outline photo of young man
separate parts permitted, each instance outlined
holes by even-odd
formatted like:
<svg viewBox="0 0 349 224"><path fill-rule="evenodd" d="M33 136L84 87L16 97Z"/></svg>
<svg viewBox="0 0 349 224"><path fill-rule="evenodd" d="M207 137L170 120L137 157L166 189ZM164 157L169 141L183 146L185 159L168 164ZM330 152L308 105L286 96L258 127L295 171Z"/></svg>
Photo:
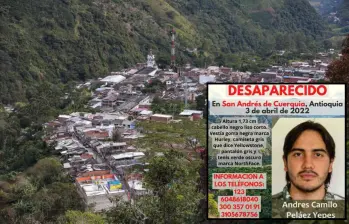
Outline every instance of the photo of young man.
<svg viewBox="0 0 349 224"><path fill-rule="evenodd" d="M281 192L273 196L273 199L284 200L344 200L344 197L328 191L328 187L330 183L333 170L333 165L335 158L336 145L332 137L323 125L310 121L306 121L293 128L287 135L284 142L283 155L284 170L286 173L286 180L287 184Z"/></svg>

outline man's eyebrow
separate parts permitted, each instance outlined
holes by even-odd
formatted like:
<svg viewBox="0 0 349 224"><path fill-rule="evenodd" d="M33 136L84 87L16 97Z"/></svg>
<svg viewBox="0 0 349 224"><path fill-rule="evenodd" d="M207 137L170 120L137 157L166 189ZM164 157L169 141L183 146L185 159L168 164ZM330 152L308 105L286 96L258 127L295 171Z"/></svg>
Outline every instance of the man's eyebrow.
<svg viewBox="0 0 349 224"><path fill-rule="evenodd" d="M300 148L293 148L289 151L291 152L296 151L303 151L301 152L306 151L304 149Z"/></svg>
<svg viewBox="0 0 349 224"><path fill-rule="evenodd" d="M317 148L319 149L313 149L310 151L315 152L323 152L327 154L327 151L326 150L322 148ZM305 150L301 148L293 148L289 151L291 152L295 151L299 151L304 152Z"/></svg>

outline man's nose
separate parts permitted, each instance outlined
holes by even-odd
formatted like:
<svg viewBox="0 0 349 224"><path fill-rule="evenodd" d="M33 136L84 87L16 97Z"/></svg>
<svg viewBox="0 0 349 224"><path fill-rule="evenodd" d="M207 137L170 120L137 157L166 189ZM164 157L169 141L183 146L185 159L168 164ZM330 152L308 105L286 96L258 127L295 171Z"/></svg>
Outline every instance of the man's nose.
<svg viewBox="0 0 349 224"><path fill-rule="evenodd" d="M308 154L309 155L305 154L304 156L303 165L303 169L313 169L314 167L312 156Z"/></svg>

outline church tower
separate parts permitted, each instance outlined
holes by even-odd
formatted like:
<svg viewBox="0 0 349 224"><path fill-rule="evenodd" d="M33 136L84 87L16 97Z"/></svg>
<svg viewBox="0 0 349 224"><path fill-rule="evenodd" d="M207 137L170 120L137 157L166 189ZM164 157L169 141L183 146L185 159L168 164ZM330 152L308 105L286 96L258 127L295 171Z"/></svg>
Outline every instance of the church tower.
<svg viewBox="0 0 349 224"><path fill-rule="evenodd" d="M152 50L151 48L147 57L147 67L156 68L155 59L155 57L152 52Z"/></svg>

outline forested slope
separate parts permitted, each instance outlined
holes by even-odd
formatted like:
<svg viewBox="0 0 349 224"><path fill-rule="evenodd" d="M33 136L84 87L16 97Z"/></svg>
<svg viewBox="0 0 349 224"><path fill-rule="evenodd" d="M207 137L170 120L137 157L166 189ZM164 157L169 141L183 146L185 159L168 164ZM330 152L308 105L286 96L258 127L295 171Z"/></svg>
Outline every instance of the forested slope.
<svg viewBox="0 0 349 224"><path fill-rule="evenodd" d="M71 80L80 80L107 75L109 71L123 68L144 61L149 48L153 48L159 63L164 64L169 63L170 39L168 31L174 26L177 32L177 45L179 62L190 62L201 66L205 57L210 57L211 61L221 54L225 55L233 52L250 51L262 55L268 54L274 49L293 49L303 51L314 49L314 37L321 39L325 29L321 19L306 0L206 0L132 0L128 1L114 0L3 0L0 9L0 103L11 103L25 100L28 95L32 95L36 84L44 80L52 82L67 82ZM199 50L197 54L189 54L185 52L186 48Z"/></svg>
<svg viewBox="0 0 349 224"><path fill-rule="evenodd" d="M343 1L340 5L338 9L338 11L340 18L342 21L342 23L349 26L349 0L343 0Z"/></svg>
<svg viewBox="0 0 349 224"><path fill-rule="evenodd" d="M320 14L324 16L326 16L334 11L335 13L340 5L344 0L309 0L310 4L316 9L317 9Z"/></svg>

